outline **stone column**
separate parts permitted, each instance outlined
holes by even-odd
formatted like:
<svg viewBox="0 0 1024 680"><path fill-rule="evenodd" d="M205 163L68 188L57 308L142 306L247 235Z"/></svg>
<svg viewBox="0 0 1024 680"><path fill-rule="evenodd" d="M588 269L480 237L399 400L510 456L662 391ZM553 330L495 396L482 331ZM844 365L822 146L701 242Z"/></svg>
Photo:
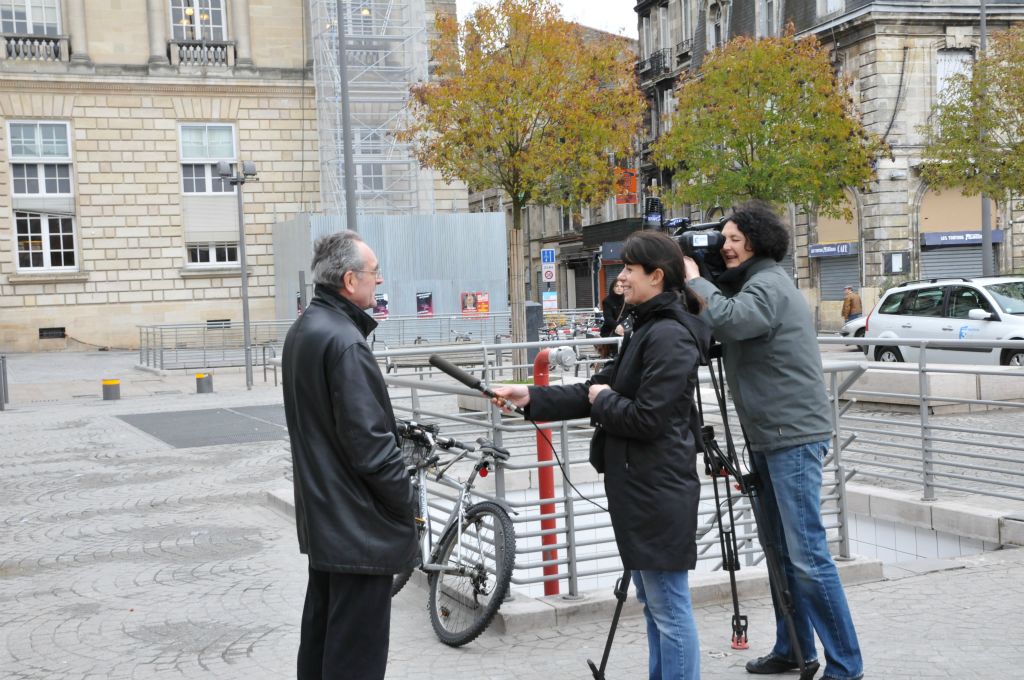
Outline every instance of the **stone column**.
<svg viewBox="0 0 1024 680"><path fill-rule="evenodd" d="M70 60L72 64L91 65L91 60L88 54L88 43L86 33L86 28L84 0L71 0L67 5L67 15L71 52Z"/></svg>
<svg viewBox="0 0 1024 680"><path fill-rule="evenodd" d="M168 37L167 33L168 21L166 12L168 4L165 0L147 0L147 12L150 56L148 62L151 66L168 65L167 48Z"/></svg>
<svg viewBox="0 0 1024 680"><path fill-rule="evenodd" d="M245 68L253 68L250 28L249 5L249 0L234 0L228 4L231 11L231 30L229 36L235 41L236 49L236 65Z"/></svg>

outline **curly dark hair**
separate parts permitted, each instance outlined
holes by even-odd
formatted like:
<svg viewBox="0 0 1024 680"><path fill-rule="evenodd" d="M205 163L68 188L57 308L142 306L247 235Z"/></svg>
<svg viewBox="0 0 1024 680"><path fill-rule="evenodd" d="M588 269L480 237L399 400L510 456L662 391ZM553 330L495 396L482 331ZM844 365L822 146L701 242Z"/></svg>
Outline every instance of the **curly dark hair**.
<svg viewBox="0 0 1024 680"><path fill-rule="evenodd" d="M685 283L685 268L682 251L675 239L662 232L648 231L637 231L629 235L624 244L621 257L625 264L640 265L648 275L660 267L664 276L664 290L676 292L680 294L688 311L697 315L703 308L704 300Z"/></svg>
<svg viewBox="0 0 1024 680"><path fill-rule="evenodd" d="M770 204L761 200L749 200L737 206L724 222L733 222L745 237L754 255L760 257L768 257L778 262L782 260L788 252L790 239L789 230Z"/></svg>

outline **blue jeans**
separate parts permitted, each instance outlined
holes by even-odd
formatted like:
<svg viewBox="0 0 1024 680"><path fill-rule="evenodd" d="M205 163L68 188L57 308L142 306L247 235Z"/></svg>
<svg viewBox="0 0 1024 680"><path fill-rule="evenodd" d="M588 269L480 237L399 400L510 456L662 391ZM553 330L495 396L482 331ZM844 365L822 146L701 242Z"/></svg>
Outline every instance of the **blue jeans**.
<svg viewBox="0 0 1024 680"><path fill-rule="evenodd" d="M759 497L767 531L773 528L794 604L794 626L805 661L816 660L815 631L821 641L827 662L824 674L842 680L851 680L863 676L863 662L851 615L837 569L829 551L826 533L821 517L820 502L823 463L830 445L824 441L767 452L751 452L751 462L761 481ZM773 654L795 661L795 654L783 617L776 605L777 635Z"/></svg>
<svg viewBox="0 0 1024 680"><path fill-rule="evenodd" d="M665 571L641 570L632 572L632 579L635 586L637 599L643 604L646 621L649 652L649 680L700 680L700 657L699 640L693 615L687 571Z"/></svg>

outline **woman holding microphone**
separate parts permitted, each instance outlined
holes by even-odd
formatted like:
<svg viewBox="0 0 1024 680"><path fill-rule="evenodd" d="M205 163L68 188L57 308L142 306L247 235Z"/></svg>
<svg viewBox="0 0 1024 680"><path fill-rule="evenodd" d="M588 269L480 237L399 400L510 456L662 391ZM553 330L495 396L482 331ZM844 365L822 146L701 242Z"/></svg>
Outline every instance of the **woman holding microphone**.
<svg viewBox="0 0 1024 680"><path fill-rule="evenodd" d="M595 429L589 460L604 477L608 506L623 567L631 570L639 602L644 603L649 649L649 677L653 680L700 680L699 643L688 587L688 573L696 564L696 530L700 483L696 467L700 422L694 398L698 369L710 343L710 328L698 315L703 303L685 284L683 254L673 239L660 232L642 231L630 235L621 251L625 266L620 276L625 303L634 306L634 326L625 338L617 358L586 383L547 387L510 386L493 388L496 395L526 410L528 419L546 421L590 417Z"/></svg>

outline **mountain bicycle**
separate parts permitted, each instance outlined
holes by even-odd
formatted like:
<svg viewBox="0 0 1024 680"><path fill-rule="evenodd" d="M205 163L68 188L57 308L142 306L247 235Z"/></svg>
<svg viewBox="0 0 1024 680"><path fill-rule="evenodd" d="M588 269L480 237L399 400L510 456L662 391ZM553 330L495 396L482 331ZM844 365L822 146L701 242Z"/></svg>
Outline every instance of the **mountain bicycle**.
<svg viewBox="0 0 1024 680"><path fill-rule="evenodd" d="M439 426L399 420L399 432L405 459L417 497L417 525L419 533L420 563L417 567L427 574L429 611L432 626L440 641L452 647L462 646L478 637L492 621L508 592L515 560L515 535L512 522L506 509L494 501L471 502L471 491L478 476L484 477L496 466L510 458L509 452L482 438L477 440L478 448L438 434ZM440 482L452 466L474 451L479 451L480 456L467 480L457 485L459 495L435 543L428 503L427 488L428 476ZM392 596L398 593L410 579L413 569L394 576ZM438 451L456 453L450 460L442 461Z"/></svg>

